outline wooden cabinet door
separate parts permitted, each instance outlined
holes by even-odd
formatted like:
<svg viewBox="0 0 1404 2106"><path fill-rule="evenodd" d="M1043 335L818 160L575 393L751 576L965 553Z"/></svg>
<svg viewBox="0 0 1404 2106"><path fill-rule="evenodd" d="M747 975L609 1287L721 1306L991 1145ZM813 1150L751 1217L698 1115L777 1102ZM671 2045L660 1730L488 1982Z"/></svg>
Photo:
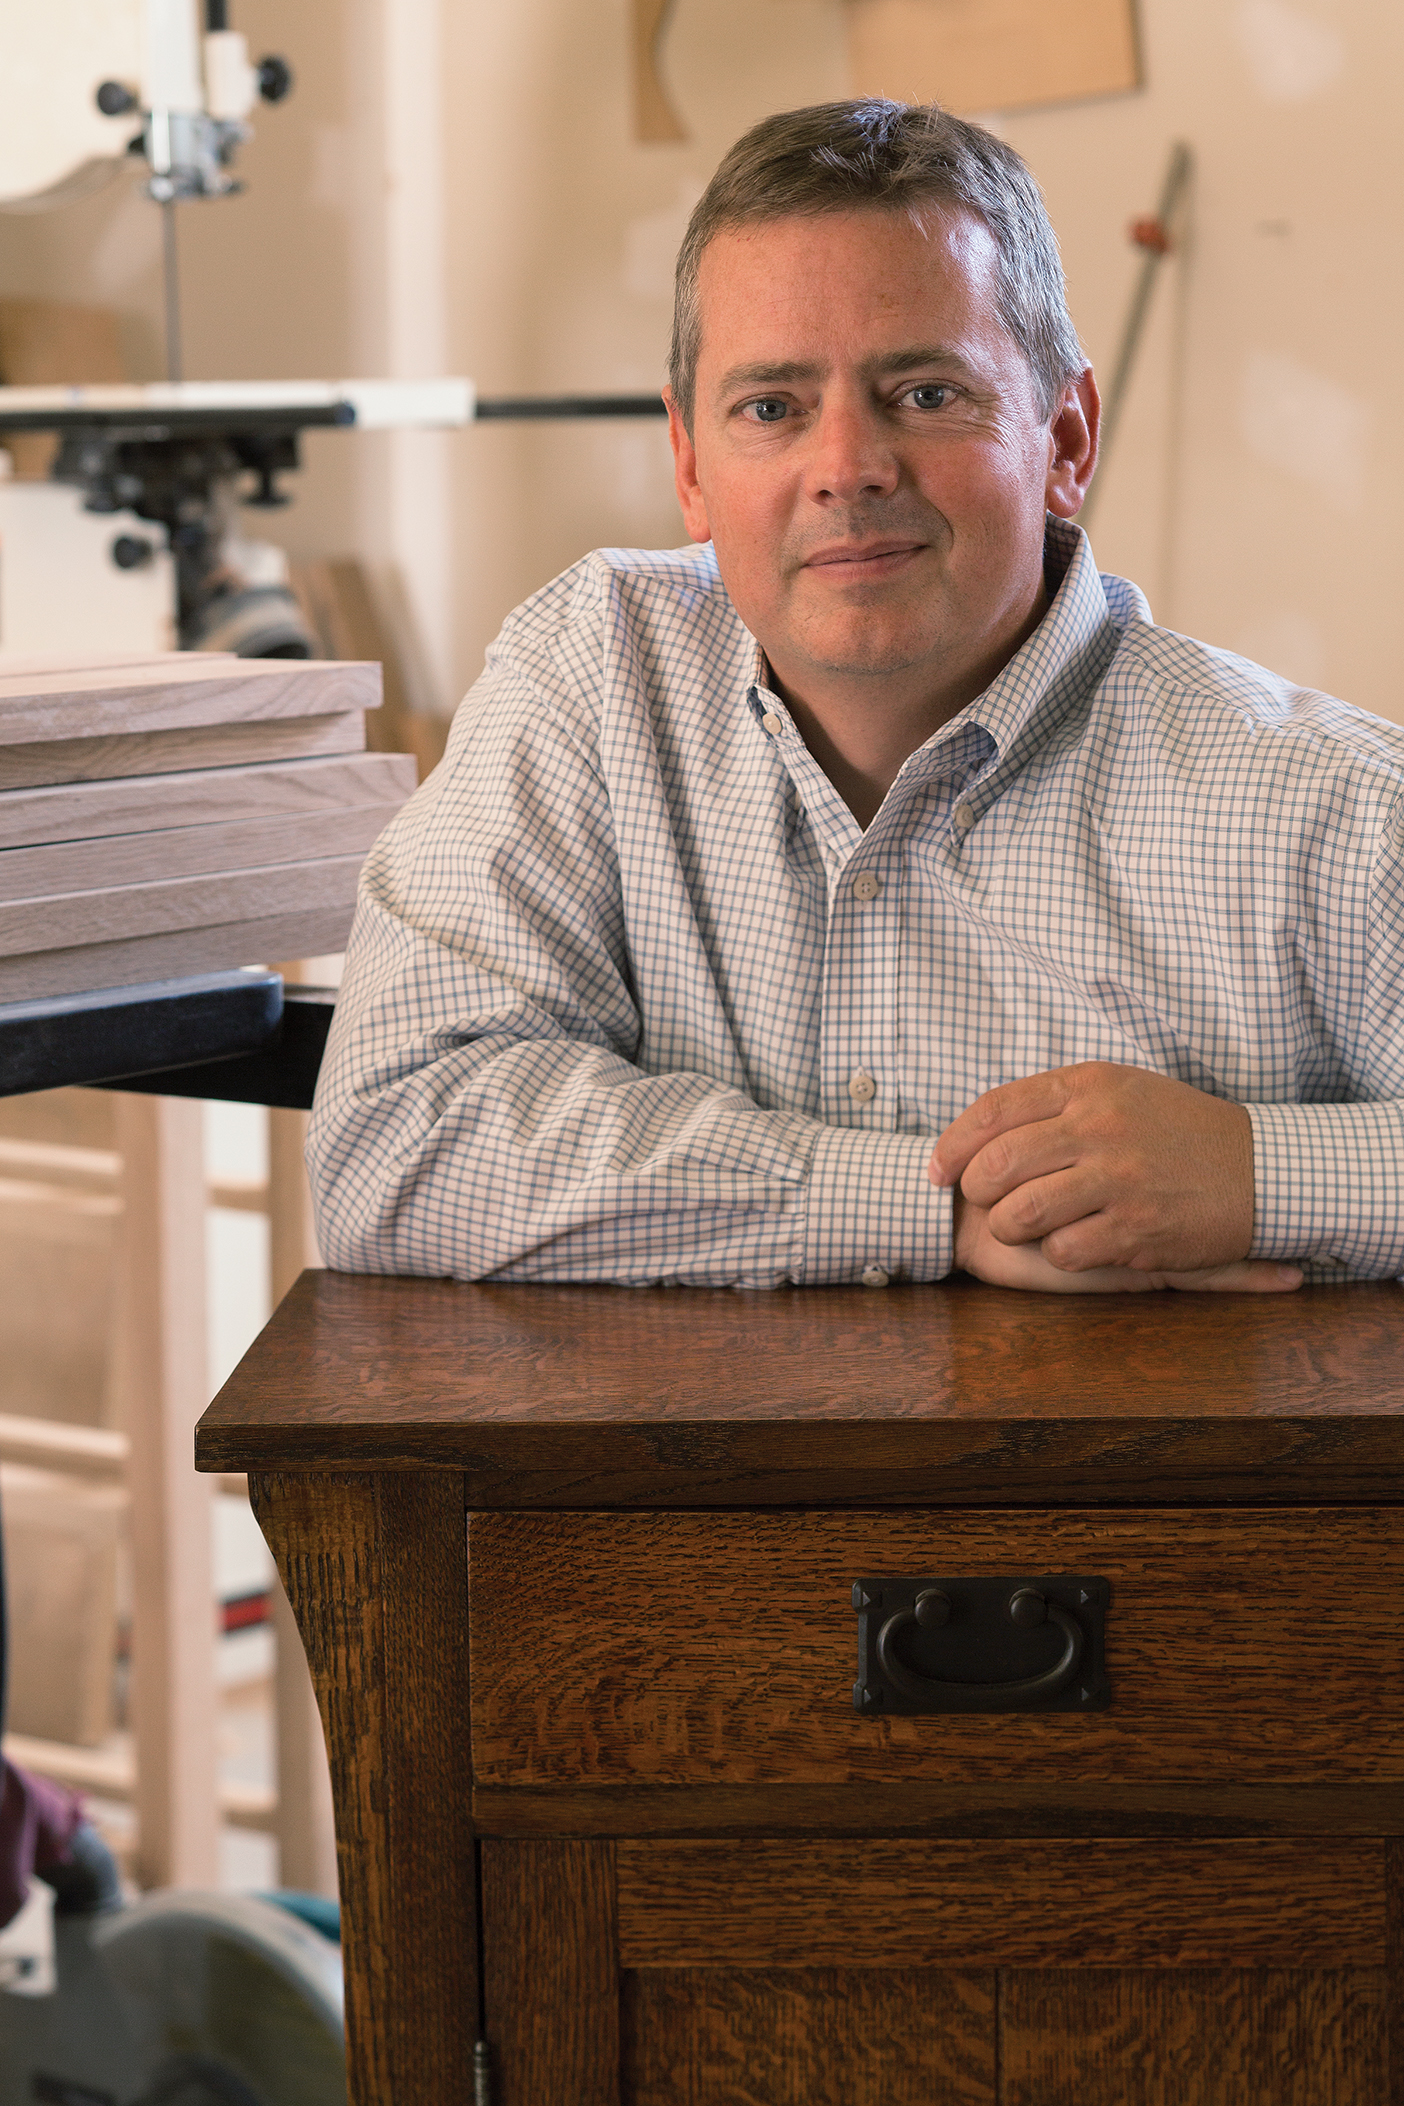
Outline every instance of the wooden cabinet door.
<svg viewBox="0 0 1404 2106"><path fill-rule="evenodd" d="M483 1842L484 2018L498 2073L497 2106L1382 2106L1393 2097L1388 2049L1384 1843L1255 1839L1163 1841L750 1837L745 1839Z"/></svg>

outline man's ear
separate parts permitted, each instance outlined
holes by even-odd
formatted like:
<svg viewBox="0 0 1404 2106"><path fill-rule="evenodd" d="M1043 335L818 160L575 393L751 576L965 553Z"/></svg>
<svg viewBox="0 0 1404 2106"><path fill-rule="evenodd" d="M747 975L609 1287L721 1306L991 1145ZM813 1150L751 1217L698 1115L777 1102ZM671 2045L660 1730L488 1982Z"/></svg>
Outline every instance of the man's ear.
<svg viewBox="0 0 1404 2106"><path fill-rule="evenodd" d="M1068 385L1050 422L1050 463L1046 483L1045 508L1060 518L1073 519L1085 501L1097 463L1101 413L1100 396L1091 366L1086 367L1077 381Z"/></svg>
<svg viewBox="0 0 1404 2106"><path fill-rule="evenodd" d="M696 451L669 386L662 391L669 417L669 434L675 462L675 486L686 530L692 540L702 543L711 539L705 503L698 480Z"/></svg>

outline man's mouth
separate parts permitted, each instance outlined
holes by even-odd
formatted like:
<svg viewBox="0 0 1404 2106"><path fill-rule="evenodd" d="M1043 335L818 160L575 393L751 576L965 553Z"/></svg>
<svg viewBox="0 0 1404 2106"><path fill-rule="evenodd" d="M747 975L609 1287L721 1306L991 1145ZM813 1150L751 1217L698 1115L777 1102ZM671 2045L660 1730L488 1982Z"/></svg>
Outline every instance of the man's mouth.
<svg viewBox="0 0 1404 2106"><path fill-rule="evenodd" d="M805 559L804 567L821 568L855 577L870 576L876 577L900 567L905 560L917 554L927 545L923 542L909 539L890 539L863 543L839 543L820 548Z"/></svg>

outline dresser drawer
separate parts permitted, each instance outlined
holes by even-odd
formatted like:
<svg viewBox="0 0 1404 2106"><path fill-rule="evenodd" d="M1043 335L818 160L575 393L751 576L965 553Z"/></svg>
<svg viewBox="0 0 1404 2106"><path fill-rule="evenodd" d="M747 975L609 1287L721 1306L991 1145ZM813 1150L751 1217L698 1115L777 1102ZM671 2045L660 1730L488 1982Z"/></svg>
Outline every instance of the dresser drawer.
<svg viewBox="0 0 1404 2106"><path fill-rule="evenodd" d="M1039 1775L1191 1785L1391 1784L1404 1778L1404 1515L1395 1509L1159 1510L1154 1511L479 1513L469 1519L469 1580L473 1781L481 1789L1031 1780ZM861 1575L1020 1576L1068 1573L1109 1581L1105 1660L1111 1704L1095 1712L862 1717L855 1710L856 1624L851 1587Z"/></svg>

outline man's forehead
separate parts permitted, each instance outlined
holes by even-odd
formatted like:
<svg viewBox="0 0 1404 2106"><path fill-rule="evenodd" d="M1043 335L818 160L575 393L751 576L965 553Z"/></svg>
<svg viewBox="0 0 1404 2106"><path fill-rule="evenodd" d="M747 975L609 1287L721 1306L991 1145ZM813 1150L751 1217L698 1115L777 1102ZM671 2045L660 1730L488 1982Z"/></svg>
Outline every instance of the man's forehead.
<svg viewBox="0 0 1404 2106"><path fill-rule="evenodd" d="M977 279L998 267L998 248L986 223L966 207L933 202L918 208L865 205L777 216L719 229L702 251L698 265L699 289L716 291L732 278L771 271L787 257L803 269L828 255L849 260L855 253L877 270L897 252L937 272L953 264Z"/></svg>
<svg viewBox="0 0 1404 2106"><path fill-rule="evenodd" d="M777 218L719 231L701 255L698 278L700 357L711 370L709 388L744 377L778 383L785 367L797 378L831 364L837 338L852 339L858 364L878 372L946 357L967 364L986 323L1004 334L998 299L998 252L986 226L970 212L932 205L915 221L909 212L872 207ZM708 328L709 312L720 325Z"/></svg>

